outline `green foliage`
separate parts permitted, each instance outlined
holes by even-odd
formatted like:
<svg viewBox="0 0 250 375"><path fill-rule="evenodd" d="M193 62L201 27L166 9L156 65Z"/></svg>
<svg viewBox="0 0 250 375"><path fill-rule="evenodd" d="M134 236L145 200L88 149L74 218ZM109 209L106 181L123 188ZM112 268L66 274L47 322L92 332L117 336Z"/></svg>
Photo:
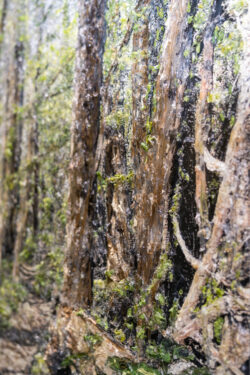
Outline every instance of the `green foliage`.
<svg viewBox="0 0 250 375"><path fill-rule="evenodd" d="M108 362L109 366L118 374L123 375L148 374L156 374L160 375L168 373L167 372L168 365L179 359L183 359L187 361L193 361L194 357L186 348L175 343L169 340L164 339L160 344L153 341L149 342L145 350L145 356L144 360L139 363L132 363L124 359L116 357L109 357ZM202 374L208 374L207 372L203 372L194 372L195 375ZM191 371L190 374L194 374Z"/></svg>
<svg viewBox="0 0 250 375"><path fill-rule="evenodd" d="M123 174L116 174L112 176L105 178L102 175L98 170L97 172L98 192L99 192L103 190L105 191L107 187L108 184L113 184L116 188L118 185L125 184L132 184L134 179L134 172L131 170L127 175Z"/></svg>
<svg viewBox="0 0 250 375"><path fill-rule="evenodd" d="M208 369L208 368L205 367L199 368L192 367L188 369L183 371L180 375L211 375L211 374Z"/></svg>
<svg viewBox="0 0 250 375"><path fill-rule="evenodd" d="M185 58L188 58L190 55L190 50L186 49L183 54Z"/></svg>
<svg viewBox="0 0 250 375"><path fill-rule="evenodd" d="M172 267L172 263L168 256L167 252L161 254L157 268L156 267L155 277L157 280L161 280L165 278L168 272ZM153 279L151 284L148 289L148 291L153 288L154 284L154 279Z"/></svg>
<svg viewBox="0 0 250 375"><path fill-rule="evenodd" d="M169 310L169 320L171 324L172 322L172 325L175 321L176 320L179 308L179 304L178 299L175 299L173 302L173 303L170 309Z"/></svg>
<svg viewBox="0 0 250 375"><path fill-rule="evenodd" d="M170 340L164 339L161 344L157 344L154 342L150 342L148 346L146 348L146 354L147 358L151 359L156 361L162 365L171 363L175 361L175 360L184 359L188 361L190 361L194 360L194 357L187 348L184 347L177 344Z"/></svg>
<svg viewBox="0 0 250 375"><path fill-rule="evenodd" d="M77 361L82 359L86 359L88 358L88 354L84 353L78 353L76 354L72 354L67 356L62 360L61 364L62 368L66 368L70 366L72 366L76 367Z"/></svg>
<svg viewBox="0 0 250 375"><path fill-rule="evenodd" d="M37 248L37 244L34 237L30 232L29 235L26 237L24 245L19 257L20 262L27 262L33 259L33 257Z"/></svg>
<svg viewBox="0 0 250 375"><path fill-rule="evenodd" d="M136 364L130 363L120 358L116 357L111 357L107 360L109 365L117 374L122 375L161 375L161 373L156 369L152 367L151 367L144 363Z"/></svg>
<svg viewBox="0 0 250 375"><path fill-rule="evenodd" d="M222 331L224 323L224 319L223 317L219 317L215 320L214 325L214 336L217 343L218 344L222 343L221 342L222 335Z"/></svg>
<svg viewBox="0 0 250 375"><path fill-rule="evenodd" d="M171 353L167 351L166 350L163 344L157 345L156 345L150 344L152 345L148 345L146 349L146 354L149 359L154 359L159 360L166 363L170 363L171 361Z"/></svg>
<svg viewBox="0 0 250 375"><path fill-rule="evenodd" d="M12 314L18 310L18 306L20 302L24 301L27 294L26 289L19 283L14 282L10 277L5 276L0 287L0 328L4 328L8 327L9 321Z"/></svg>
<svg viewBox="0 0 250 375"><path fill-rule="evenodd" d="M169 211L171 216L178 214L179 206L179 202L181 198L180 185L180 183L178 183L174 190L174 194L172 199L172 203L171 207Z"/></svg>
<svg viewBox="0 0 250 375"><path fill-rule="evenodd" d="M112 113L107 116L106 115L105 121L107 125L118 129L122 126L126 127L130 119L130 113L126 111L118 111L114 112L110 112Z"/></svg>
<svg viewBox="0 0 250 375"><path fill-rule="evenodd" d="M99 346L102 342L102 337L100 335L96 334L89 333L89 334L84 336L84 341L87 342L87 343L91 350L95 349L94 348L94 347Z"/></svg>
<svg viewBox="0 0 250 375"><path fill-rule="evenodd" d="M114 283L114 285L111 284L112 291L113 291L119 295L121 297L122 297L126 296L129 291L134 291L134 282L128 279L123 279L117 283Z"/></svg>
<svg viewBox="0 0 250 375"><path fill-rule="evenodd" d="M35 355L33 365L32 363L31 374L34 375L49 375L50 373L47 365L43 355L40 353L39 353Z"/></svg>
<svg viewBox="0 0 250 375"><path fill-rule="evenodd" d="M127 183L131 184L133 181L134 176L134 172L132 171L130 171L127 175L121 174L116 174L113 176L109 177L106 179L107 183L110 183L115 185L116 186L120 184Z"/></svg>
<svg viewBox="0 0 250 375"><path fill-rule="evenodd" d="M218 299L224 296L224 291L223 289L219 287L219 283L214 279L208 279L206 284L202 289L202 293L203 297L204 305L209 305Z"/></svg>
<svg viewBox="0 0 250 375"><path fill-rule="evenodd" d="M200 0L198 4L198 10L196 14L195 15L193 25L195 30L199 30L200 31L204 29L210 13L211 9L211 2L213 2L213 0Z"/></svg>
<svg viewBox="0 0 250 375"><path fill-rule="evenodd" d="M122 343L126 340L126 336L123 330L121 329L115 329L114 332L116 338Z"/></svg>
<svg viewBox="0 0 250 375"><path fill-rule="evenodd" d="M141 143L141 147L146 151L147 151L153 146L156 141L156 137L149 134L146 137L146 141ZM151 130L149 126L148 125L148 130L149 128L151 132Z"/></svg>
<svg viewBox="0 0 250 375"><path fill-rule="evenodd" d="M97 186L98 192L101 192L103 190L105 191L107 187L107 182L106 180L102 175L100 171L98 171L96 172L97 178Z"/></svg>
<svg viewBox="0 0 250 375"><path fill-rule="evenodd" d="M37 294L47 298L51 297L52 290L55 288L60 289L61 285L62 285L63 269L62 270L63 260L64 256L62 250L59 248L57 248L53 251L49 252L43 260L37 266L37 272L35 278L34 284L34 288Z"/></svg>

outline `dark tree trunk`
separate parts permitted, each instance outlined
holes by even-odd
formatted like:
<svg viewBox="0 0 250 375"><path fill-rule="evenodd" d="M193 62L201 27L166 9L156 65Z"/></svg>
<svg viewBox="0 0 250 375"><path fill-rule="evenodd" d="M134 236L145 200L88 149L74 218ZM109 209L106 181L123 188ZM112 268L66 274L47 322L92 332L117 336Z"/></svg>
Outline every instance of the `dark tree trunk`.
<svg viewBox="0 0 250 375"><path fill-rule="evenodd" d="M70 187L69 198L68 243L65 265L64 302L70 306L89 306L92 298L91 261L91 252L89 226L89 213L90 209L89 202L95 176L96 153L100 118L100 92L102 80L102 57L104 45L105 29L104 13L105 9L105 0L97 0L89 1L79 1L79 22L78 41L76 61L75 86L74 115L74 122L72 126L71 147L71 160L69 170Z"/></svg>
<svg viewBox="0 0 250 375"><path fill-rule="evenodd" d="M7 79L7 89L5 107L4 129L3 152L1 163L1 187L0 192L1 198L0 227L0 250L1 254L6 253L11 254L13 253L16 231L16 221L17 209L19 202L18 172L20 164L21 154L22 129L23 125L18 113L19 108L23 106L23 81L24 47L22 42L18 42L14 47L13 56L9 69Z"/></svg>

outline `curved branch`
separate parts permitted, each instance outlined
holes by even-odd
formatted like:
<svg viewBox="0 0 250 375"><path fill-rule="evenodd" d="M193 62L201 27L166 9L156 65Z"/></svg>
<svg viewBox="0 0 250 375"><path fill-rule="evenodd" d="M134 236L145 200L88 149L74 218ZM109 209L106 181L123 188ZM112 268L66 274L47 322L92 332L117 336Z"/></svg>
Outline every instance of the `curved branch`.
<svg viewBox="0 0 250 375"><path fill-rule="evenodd" d="M185 242L181 234L179 224L177 219L176 216L173 216L173 222L174 232L178 242L186 259L188 263L190 263L192 267L196 270L200 267L201 263L200 261L193 256L187 247Z"/></svg>
<svg viewBox="0 0 250 375"><path fill-rule="evenodd" d="M206 147L204 145L204 159L206 166L208 170L213 172L217 172L222 176L224 175L226 168L226 167L225 163L213 157Z"/></svg>

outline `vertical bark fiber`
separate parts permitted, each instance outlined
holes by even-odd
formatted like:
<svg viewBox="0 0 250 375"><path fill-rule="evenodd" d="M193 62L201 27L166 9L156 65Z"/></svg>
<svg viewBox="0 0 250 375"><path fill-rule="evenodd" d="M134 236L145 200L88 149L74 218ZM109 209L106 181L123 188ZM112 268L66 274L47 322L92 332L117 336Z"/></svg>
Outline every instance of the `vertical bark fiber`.
<svg viewBox="0 0 250 375"><path fill-rule="evenodd" d="M182 1L178 2L172 1L170 5L169 14L167 21L159 74L157 79L156 90L157 105L152 128L152 135L154 139L152 146L144 157L143 161L140 166L142 170L139 175L141 175L141 188L140 195L136 203L135 216L136 246L138 250L138 271L142 278L144 285L148 284L155 268L161 252L166 250L168 205L169 185L169 181L176 144L176 137L180 123L182 107L182 101L189 69L189 63L183 59L183 52L189 45L190 41L185 38L185 31L187 19L187 1Z"/></svg>
<svg viewBox="0 0 250 375"><path fill-rule="evenodd" d="M65 265L64 302L72 306L82 305L86 307L90 304L91 298L91 252L88 229L89 225L89 201L95 175L96 152L99 129L100 103L100 90L102 79L102 58L104 39L104 29L105 23L104 18L105 0L93 0L91 1L83 0L79 2L79 18L78 41L76 61L75 84L74 119L71 136L71 160L69 170L70 188L69 201L68 241Z"/></svg>
<svg viewBox="0 0 250 375"><path fill-rule="evenodd" d="M229 373L242 374L240 368L249 357L250 353L247 343L250 339L250 333L247 327L249 320L247 316L250 307L246 297L249 292L246 275L244 269L249 269L249 253L247 249L249 238L249 223L248 186L249 182L247 161L249 157L250 119L249 78L244 67L249 65L250 59L248 48L249 33L246 28L246 18L240 27L244 44L240 79L238 84L240 92L237 109L237 118L228 143L224 167L222 171L223 179L220 187L214 215L212 232L206 246L207 250L195 275L188 294L178 316L175 326L175 337L177 341L182 341L189 336L202 344L209 361L211 367L215 366L215 361L220 363L216 373L221 374ZM202 295L202 289L206 284L209 278L215 279L224 288L224 296L219 298L211 305L202 307L200 313L194 314L194 309L199 305L199 301ZM213 337L213 324L218 316L224 316L224 325L222 333L221 345L216 349L212 341ZM235 321L229 321L233 313ZM200 335L201 328L204 336ZM204 50L204 57L208 51ZM246 316L242 320L240 316ZM209 49L209 45L204 45Z"/></svg>
<svg viewBox="0 0 250 375"><path fill-rule="evenodd" d="M77 52L74 121L72 128L71 148L68 244L65 265L64 306L60 309L57 328L48 351L49 358L58 360L59 348L65 357L66 353L89 354L81 340L82 332L98 332L105 339L100 346L105 352L106 334L91 327L99 324L111 334L113 343L136 349L140 360L165 373L166 369L161 350L170 337L181 344L200 344L200 357L206 356L206 363L211 371L219 375L242 375L242 366L249 356L247 345L249 338L249 252L246 247L249 240L247 193L248 184L247 169L250 123L249 74L245 72L250 63L247 49L249 34L246 24L247 10L242 12L236 29L237 11L225 0L173 0L166 3L146 0L136 3L132 19L115 47L107 43L107 77L101 90L102 54L104 31L104 1L83 1L80 8L79 39ZM108 375L114 373L105 362L102 369L97 366L99 349L97 344L90 359L78 360L82 367L86 362L90 368L82 370L92 375L102 371ZM163 43L152 43L152 29ZM242 59L240 77L235 62L240 55ZM102 96L102 118L99 130L99 112L101 91ZM119 6L111 10L120 23ZM81 308L91 311L95 321L82 310L73 311ZM127 352L124 356L136 362ZM159 23L166 18L165 28ZM150 11L155 11L156 16L151 18ZM151 66L157 61L159 68ZM113 53L113 61L108 60Z"/></svg>

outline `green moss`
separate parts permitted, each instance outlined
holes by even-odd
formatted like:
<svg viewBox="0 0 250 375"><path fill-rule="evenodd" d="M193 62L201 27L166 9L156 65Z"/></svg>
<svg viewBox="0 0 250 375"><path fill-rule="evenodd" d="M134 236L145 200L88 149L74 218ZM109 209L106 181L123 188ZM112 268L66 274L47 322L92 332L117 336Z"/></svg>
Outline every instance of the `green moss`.
<svg viewBox="0 0 250 375"><path fill-rule="evenodd" d="M123 330L121 329L115 329L114 332L116 338L122 343L126 340L126 336Z"/></svg>
<svg viewBox="0 0 250 375"><path fill-rule="evenodd" d="M178 299L175 299L173 303L171 308L169 310L169 320L172 325L175 321L176 320L179 309L179 303Z"/></svg>
<svg viewBox="0 0 250 375"><path fill-rule="evenodd" d="M185 58L188 58L190 54L190 50L188 49L186 49L183 54Z"/></svg>
<svg viewBox="0 0 250 375"><path fill-rule="evenodd" d="M140 374L144 375L159 374L163 375L168 373L168 365L179 359L183 359L186 361L192 361L194 357L185 347L178 345L174 342L167 339L163 339L161 343L157 343L154 341L149 341L146 347L145 352L145 356L144 360L139 363L133 363L124 359L116 357L110 357L108 360L109 366L114 370L116 374L129 375L136 375ZM199 373L209 375L205 372ZM137 351L137 347L134 347L135 351ZM192 375L191 371L189 374Z"/></svg>
<svg viewBox="0 0 250 375"><path fill-rule="evenodd" d="M134 291L134 283L132 282L128 279L124 279L118 282L119 283L114 283L110 285L111 290L116 293L121 297L125 297L130 290L130 292Z"/></svg>
<svg viewBox="0 0 250 375"><path fill-rule="evenodd" d="M175 186L174 194L172 199L172 203L171 208L169 211L170 215L172 216L177 214L179 209L179 202L181 198L180 188L180 184L177 184L176 188Z"/></svg>
<svg viewBox="0 0 250 375"><path fill-rule="evenodd" d="M131 171L126 175L122 174L116 174L113 176L109 177L106 179L107 183L110 183L115 185L116 186L120 184L127 183L131 184L133 181L134 177L134 173L135 172Z"/></svg>
<svg viewBox="0 0 250 375"><path fill-rule="evenodd" d="M20 262L27 262L34 258L33 257L35 253L37 246L37 244L32 234L29 234L26 239L24 245L23 249L20 254L19 257Z"/></svg>
<svg viewBox="0 0 250 375"><path fill-rule="evenodd" d="M116 374L123 375L161 375L161 373L156 369L144 363L135 364L127 361L123 359L116 357L109 357L108 362L109 366L114 370Z"/></svg>
<svg viewBox="0 0 250 375"><path fill-rule="evenodd" d="M125 128L130 119L130 115L129 111L123 111L120 110L113 112L107 116L106 115L105 121L107 125L112 127L118 129L122 126Z"/></svg>
<svg viewBox="0 0 250 375"><path fill-rule="evenodd" d="M220 289L219 283L214 279L208 279L206 285L202 288L202 292L204 304L203 305L207 306L214 302L223 296L225 292L224 291L221 287Z"/></svg>
<svg viewBox="0 0 250 375"><path fill-rule="evenodd" d="M94 350L93 349L101 344L103 340L101 336L97 334L94 334L90 333L84 336L84 340L88 345L90 349L90 350Z"/></svg>
<svg viewBox="0 0 250 375"><path fill-rule="evenodd" d="M232 117L231 115L230 122L230 128L232 128L235 124L236 120L234 114Z"/></svg>
<svg viewBox="0 0 250 375"><path fill-rule="evenodd" d="M223 317L219 317L215 320L214 325L214 336L217 343L218 344L222 343L221 342L222 334L223 325L224 323L224 319Z"/></svg>
<svg viewBox="0 0 250 375"><path fill-rule="evenodd" d="M159 18L163 19L164 17L164 12L162 8L157 7L157 14Z"/></svg>
<svg viewBox="0 0 250 375"><path fill-rule="evenodd" d="M84 359L84 360L88 359L88 354L86 353L78 353L76 354L72 354L67 356L62 360L61 365L63 368L71 366L73 366L75 367L78 360Z"/></svg>
<svg viewBox="0 0 250 375"><path fill-rule="evenodd" d="M50 373L50 372L47 365L43 355L40 353L39 353L34 356L34 361L31 370L31 374L34 375L49 375Z"/></svg>
<svg viewBox="0 0 250 375"><path fill-rule="evenodd" d="M167 274L170 269L171 271L172 265L172 263L168 256L167 252L161 254L158 265L157 267L152 281L148 288L148 292L150 295L151 290L154 288L155 284L156 283L166 277Z"/></svg>

